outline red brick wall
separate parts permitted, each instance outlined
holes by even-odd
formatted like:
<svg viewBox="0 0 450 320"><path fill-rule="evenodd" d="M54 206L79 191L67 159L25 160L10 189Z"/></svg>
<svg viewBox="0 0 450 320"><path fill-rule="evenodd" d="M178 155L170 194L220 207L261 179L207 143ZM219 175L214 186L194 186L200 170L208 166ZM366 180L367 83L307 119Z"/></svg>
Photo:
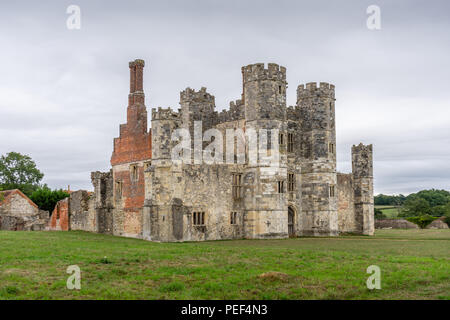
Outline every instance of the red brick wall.
<svg viewBox="0 0 450 320"><path fill-rule="evenodd" d="M65 199L59 201L55 207L49 222L49 226L50 230L57 230L68 231L69 229L69 198L65 198Z"/></svg>
<svg viewBox="0 0 450 320"><path fill-rule="evenodd" d="M130 63L130 84L129 105L127 109L127 123L120 126L120 136L114 139L114 150L111 159L114 175L114 181L122 181L122 208L116 208L123 210L123 219L122 232L129 233L137 233L141 232L141 215L145 197L144 172L143 161L150 160L152 156L151 134L148 130L148 120L143 91L143 71L144 63L141 59ZM131 181L130 164L139 163L138 168L138 175L139 177L137 181Z"/></svg>

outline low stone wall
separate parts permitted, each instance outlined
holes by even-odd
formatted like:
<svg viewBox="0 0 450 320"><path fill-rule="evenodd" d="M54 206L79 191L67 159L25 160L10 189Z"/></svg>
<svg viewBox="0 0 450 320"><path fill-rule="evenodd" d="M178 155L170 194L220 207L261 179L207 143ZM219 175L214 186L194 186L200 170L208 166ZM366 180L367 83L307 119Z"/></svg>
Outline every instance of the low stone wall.
<svg viewBox="0 0 450 320"><path fill-rule="evenodd" d="M388 228L397 229L419 229L419 227L415 224L404 219L378 219L380 220L375 220L375 228L378 229L390 229Z"/></svg>
<svg viewBox="0 0 450 320"><path fill-rule="evenodd" d="M449 226L444 222L444 218L439 218L431 223L425 228L428 229L449 229Z"/></svg>

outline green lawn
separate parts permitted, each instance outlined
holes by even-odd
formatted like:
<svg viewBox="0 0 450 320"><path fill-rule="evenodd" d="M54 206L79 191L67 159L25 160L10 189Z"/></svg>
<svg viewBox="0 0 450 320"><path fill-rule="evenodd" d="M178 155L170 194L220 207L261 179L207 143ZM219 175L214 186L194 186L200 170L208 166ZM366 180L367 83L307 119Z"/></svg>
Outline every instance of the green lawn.
<svg viewBox="0 0 450 320"><path fill-rule="evenodd" d="M374 208L380 209L384 215L388 218L394 218L398 217L400 207L390 206L378 205Z"/></svg>
<svg viewBox="0 0 450 320"><path fill-rule="evenodd" d="M375 237L349 236L334 238L302 238L282 240L245 240L192 243L160 243L81 232L12 232L0 231L0 299L450 299L450 230L379 230ZM70 265L79 265L82 273L82 287L80 291L66 289L66 268ZM381 267L381 290L367 290L366 285L366 270L371 264ZM280 272L271 276L260 276L268 272Z"/></svg>

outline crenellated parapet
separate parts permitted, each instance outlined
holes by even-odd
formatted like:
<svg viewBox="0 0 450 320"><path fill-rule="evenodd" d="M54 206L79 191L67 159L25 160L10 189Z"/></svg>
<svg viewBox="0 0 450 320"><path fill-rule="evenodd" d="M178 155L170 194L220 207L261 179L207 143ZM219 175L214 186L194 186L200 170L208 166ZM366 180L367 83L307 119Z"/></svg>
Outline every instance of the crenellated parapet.
<svg viewBox="0 0 450 320"><path fill-rule="evenodd" d="M273 63L269 63L266 69L264 63L256 63L258 64L253 64L242 67L243 81L245 83L252 81L270 80L281 81L286 82L286 68Z"/></svg>
<svg viewBox="0 0 450 320"><path fill-rule="evenodd" d="M180 120L180 114L174 110L173 111L170 107L168 108L163 108L159 107L156 109L157 108L152 108L152 120L176 120L174 121Z"/></svg>
<svg viewBox="0 0 450 320"><path fill-rule="evenodd" d="M303 84L299 85L297 89L297 97L298 101L302 99L314 98L315 97L326 97L331 99L335 99L335 86L331 84L325 82L321 82L318 84L315 82L310 82L305 85Z"/></svg>
<svg viewBox="0 0 450 320"><path fill-rule="evenodd" d="M234 102L230 102L230 106L229 110L223 110L219 113L218 114L218 122L220 123L232 121L241 120L245 118L245 114L244 105L242 101L243 100L237 100Z"/></svg>
<svg viewBox="0 0 450 320"><path fill-rule="evenodd" d="M180 103L193 102L207 103L211 103L214 104L215 102L215 97L207 92L207 88L206 87L202 87L199 91L197 91L188 87L184 91L180 92Z"/></svg>
<svg viewBox="0 0 450 320"><path fill-rule="evenodd" d="M354 178L373 178L373 145L365 145L361 143L358 145L352 145L352 162L353 174Z"/></svg>
<svg viewBox="0 0 450 320"><path fill-rule="evenodd" d="M300 111L298 107L294 106L290 106L286 108L286 116L287 120L296 121L300 118Z"/></svg>

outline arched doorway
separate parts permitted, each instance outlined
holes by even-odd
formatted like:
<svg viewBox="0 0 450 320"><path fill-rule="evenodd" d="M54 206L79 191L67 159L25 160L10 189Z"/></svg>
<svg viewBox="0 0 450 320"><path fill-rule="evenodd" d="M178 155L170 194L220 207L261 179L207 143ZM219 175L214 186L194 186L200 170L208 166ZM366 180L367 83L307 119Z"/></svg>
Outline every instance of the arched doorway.
<svg viewBox="0 0 450 320"><path fill-rule="evenodd" d="M294 209L290 206L288 208L288 233L289 237L295 237L295 231L294 227L295 217L295 213Z"/></svg>

